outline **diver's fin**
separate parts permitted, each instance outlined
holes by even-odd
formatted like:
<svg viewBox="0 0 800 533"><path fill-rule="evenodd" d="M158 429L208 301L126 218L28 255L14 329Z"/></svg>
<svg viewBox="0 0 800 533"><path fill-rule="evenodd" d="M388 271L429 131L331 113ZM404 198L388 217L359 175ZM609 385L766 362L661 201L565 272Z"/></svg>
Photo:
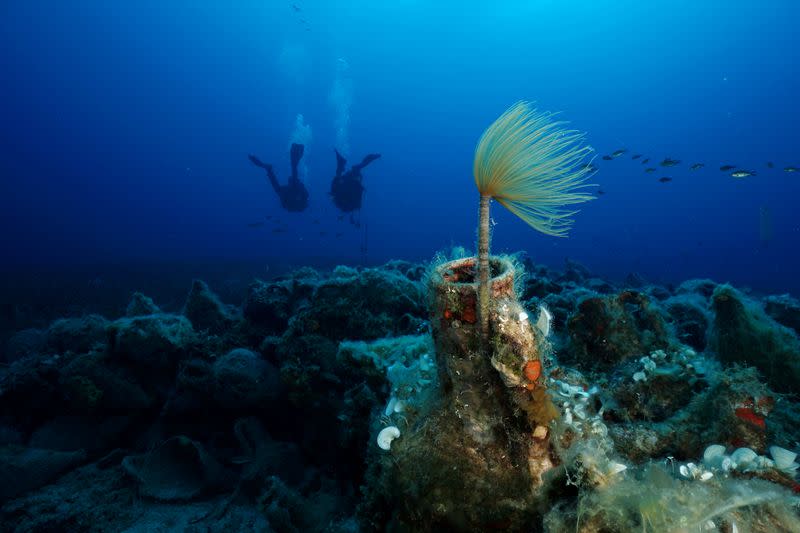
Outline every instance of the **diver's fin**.
<svg viewBox="0 0 800 533"><path fill-rule="evenodd" d="M291 167L291 177L296 179L298 175L297 170L297 166L304 153L304 145L295 143L292 143L290 151Z"/></svg>
<svg viewBox="0 0 800 533"><path fill-rule="evenodd" d="M267 164L262 168L265 168L269 180L275 192L280 195L281 191L280 185L277 180L277 178L271 165Z"/></svg>
<svg viewBox="0 0 800 533"><path fill-rule="evenodd" d="M336 173L336 177L340 177L345 169L346 163L346 159L337 151L339 150L334 149L336 155L337 163Z"/></svg>
<svg viewBox="0 0 800 533"><path fill-rule="evenodd" d="M261 161L255 156L251 154L249 156L248 154L248 159L256 166L261 167L259 168L265 169L269 166Z"/></svg>
<svg viewBox="0 0 800 533"><path fill-rule="evenodd" d="M381 157L381 155L379 154L367 154L369 155L365 156L361 163L352 167L359 170L364 168L365 167L373 161Z"/></svg>

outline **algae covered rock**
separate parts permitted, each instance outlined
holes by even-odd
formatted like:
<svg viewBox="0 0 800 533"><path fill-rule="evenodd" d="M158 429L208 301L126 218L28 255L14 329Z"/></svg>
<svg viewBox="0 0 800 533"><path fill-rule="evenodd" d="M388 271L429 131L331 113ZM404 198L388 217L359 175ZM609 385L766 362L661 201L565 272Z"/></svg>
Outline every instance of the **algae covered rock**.
<svg viewBox="0 0 800 533"><path fill-rule="evenodd" d="M666 322L662 314L643 293L627 290L616 295L604 297L589 297L580 302L577 310L568 321L568 328L571 341L568 358L582 369L606 369L632 356L646 354L653 350L666 348L669 344L670 338Z"/></svg>
<svg viewBox="0 0 800 533"><path fill-rule="evenodd" d="M769 296L764 299L764 311L777 322L784 326L792 329L796 334L800 335L800 302L787 294L782 295L777 295Z"/></svg>
<svg viewBox="0 0 800 533"><path fill-rule="evenodd" d="M113 357L122 359L139 364L143 367L161 367L173 365L189 348L196 339L195 333L189 320L184 316L169 314L159 314L143 316L122 318L109 325L107 330L109 347L109 351Z"/></svg>
<svg viewBox="0 0 800 533"><path fill-rule="evenodd" d="M369 340L381 337L414 333L426 314L424 293L421 284L396 271L370 268L360 270L338 267L330 278L319 283L310 298L310 305L300 310L293 319L292 328L306 334L318 334L334 340L355 339Z"/></svg>
<svg viewBox="0 0 800 533"><path fill-rule="evenodd" d="M792 330L777 323L764 312L759 305L728 285L721 285L713 292L712 303L714 319L710 345L722 362L726 364L736 363L756 367L764 376L769 384L778 392L795 392L800 381L800 342Z"/></svg>
<svg viewBox="0 0 800 533"><path fill-rule="evenodd" d="M699 351L703 351L707 343L707 334L710 323L710 314L708 310L707 299L696 294L691 293L677 295L665 300L664 305L673 323L679 341Z"/></svg>
<svg viewBox="0 0 800 533"><path fill-rule="evenodd" d="M135 292L132 296L130 301L127 307L125 316L130 317L154 314L160 313L161 311L151 298L139 292Z"/></svg>
<svg viewBox="0 0 800 533"><path fill-rule="evenodd" d="M122 368L119 368L112 363L108 354L101 352L94 352L87 354L81 354L64 365L59 376L60 389L65 399L64 405L79 412L101 413L106 412L126 412L150 408L156 403L156 396L150 387L144 387L141 383Z"/></svg>
<svg viewBox="0 0 800 533"><path fill-rule="evenodd" d="M268 283L258 280L250 286L243 308L244 317L250 322L267 330L274 333L282 333L286 327L291 314L291 292L281 283Z"/></svg>
<svg viewBox="0 0 800 533"><path fill-rule="evenodd" d="M235 321L236 313L235 309L222 303L217 296L210 289L206 283L200 280L194 280L182 313L191 321L196 331L207 331L212 334L220 334L230 328Z"/></svg>
<svg viewBox="0 0 800 533"><path fill-rule="evenodd" d="M67 318L57 320L50 325L47 332L47 344L49 349L59 353L70 351L77 353L86 352L105 341L105 331L108 324L107 320L101 316L93 314L78 318Z"/></svg>
<svg viewBox="0 0 800 533"><path fill-rule="evenodd" d="M141 455L126 457L123 461L123 466L129 475L138 482L140 493L145 496L163 501L181 501L190 500L207 492L225 481L224 471L221 466L202 444L184 436L177 436L168 439L154 449Z"/></svg>
<svg viewBox="0 0 800 533"><path fill-rule="evenodd" d="M220 406L233 409L268 408L270 401L276 397L280 391L280 380L277 368L252 351L240 348L231 351L216 360L213 365L213 375L215 382L214 398Z"/></svg>
<svg viewBox="0 0 800 533"><path fill-rule="evenodd" d="M29 328L20 331L16 333L8 340L5 351L5 358L6 362L12 362L27 356L39 354L43 353L47 348L48 337L47 332L39 329Z"/></svg>
<svg viewBox="0 0 800 533"><path fill-rule="evenodd" d="M0 479L5 480L0 486L0 503L27 491L39 488L53 480L60 475L84 462L86 457L85 451L62 451L33 448L23 448L14 446L0 447Z"/></svg>
<svg viewBox="0 0 800 533"><path fill-rule="evenodd" d="M540 340L516 298L515 280L518 273L511 262L503 258L491 258L490 290L494 298L490 315L493 353L481 353L477 320L477 284L474 270L475 258L465 258L440 265L431 275L431 319L440 387L438 401L428 401L423 413L395 420L391 399L384 412L384 419L397 422L397 426L384 428L393 431L396 437L389 445L373 443L371 453L380 454L371 500L364 507L378 506L381 499L390 502L390 512L398 527L423 531L456 530L481 531L495 529L522 530L533 522L542 493L543 478L553 466L547 440L542 436L534 438L535 420L550 404L541 379Z"/></svg>

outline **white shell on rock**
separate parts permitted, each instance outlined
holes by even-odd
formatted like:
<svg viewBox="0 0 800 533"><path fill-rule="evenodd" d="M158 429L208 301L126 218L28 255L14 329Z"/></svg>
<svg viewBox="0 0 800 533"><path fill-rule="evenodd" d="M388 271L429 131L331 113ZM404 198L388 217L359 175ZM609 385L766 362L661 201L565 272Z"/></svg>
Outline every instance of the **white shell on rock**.
<svg viewBox="0 0 800 533"><path fill-rule="evenodd" d="M545 337L549 336L552 319L552 315L546 307L540 304L539 309L539 314L536 325L537 328L543 335Z"/></svg>
<svg viewBox="0 0 800 533"><path fill-rule="evenodd" d="M718 444L712 444L705 449L703 456L703 462L708 466L718 466L721 462L725 453L726 447Z"/></svg>
<svg viewBox="0 0 800 533"><path fill-rule="evenodd" d="M384 450L389 451L391 447L391 442L396 438L400 437L400 430L395 426L389 426L380 431L377 438L377 443L380 448Z"/></svg>
<svg viewBox="0 0 800 533"><path fill-rule="evenodd" d="M794 462L797 456L797 454L779 446L772 446L768 449L775 463L775 467L781 470L790 468Z"/></svg>
<svg viewBox="0 0 800 533"><path fill-rule="evenodd" d="M624 471L628 468L626 464L616 462L612 462L611 464L610 462L608 469L610 474L616 474Z"/></svg>
<svg viewBox="0 0 800 533"><path fill-rule="evenodd" d="M749 448L742 447L735 450L731 455L731 459L737 468L740 467L745 467L754 461L758 456L756 452Z"/></svg>

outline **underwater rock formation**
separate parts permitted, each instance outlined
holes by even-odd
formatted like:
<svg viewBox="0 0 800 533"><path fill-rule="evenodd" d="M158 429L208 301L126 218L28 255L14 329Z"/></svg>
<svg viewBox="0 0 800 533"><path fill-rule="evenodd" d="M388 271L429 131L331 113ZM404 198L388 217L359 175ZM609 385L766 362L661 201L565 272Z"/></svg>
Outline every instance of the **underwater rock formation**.
<svg viewBox="0 0 800 533"><path fill-rule="evenodd" d="M579 368L605 370L629 357L646 354L653 350L667 348L669 343L669 333L663 316L644 294L636 291L626 290L614 296L586 298L578 304L577 312L569 318L568 327L571 340L570 358L567 362L574 362Z"/></svg>
<svg viewBox="0 0 800 533"><path fill-rule="evenodd" d="M126 310L125 316L130 317L155 314L161 313L161 311L151 298L139 292L135 292L132 296Z"/></svg>
<svg viewBox="0 0 800 533"><path fill-rule="evenodd" d="M235 309L222 303L203 280L194 280L183 310L183 315L187 317L196 331L207 331L212 334L219 334L232 327L235 320Z"/></svg>
<svg viewBox="0 0 800 533"><path fill-rule="evenodd" d="M41 487L50 482L64 472L82 463L86 458L85 451L71 451L67 452L54 450L40 449L32 447L2 447L0 451L0 478L6 481L0 485L0 504L17 495Z"/></svg>
<svg viewBox="0 0 800 533"><path fill-rule="evenodd" d="M735 363L755 366L765 377L768 383L778 392L792 392L797 390L797 385L800 380L800 342L792 330L780 325L768 316L758 305L733 288L727 285L722 285L716 288L712 296L712 306L715 313L710 345L721 361L727 364Z"/></svg>
<svg viewBox="0 0 800 533"><path fill-rule="evenodd" d="M105 333L107 325L107 320L99 315L88 315L80 318L59 319L52 323L47 332L47 344L49 349L56 353L63 353L67 351L82 353L90 350L94 345L105 341Z"/></svg>
<svg viewBox="0 0 800 533"><path fill-rule="evenodd" d="M277 368L269 362L262 359L256 353L240 347L215 360L212 369L215 385L214 398L218 405L224 408L244 410L267 405L280 394L280 380Z"/></svg>
<svg viewBox="0 0 800 533"><path fill-rule="evenodd" d="M122 462L123 469L138 483L140 493L144 496L163 501L189 500L214 488L224 482L224 471L218 463L205 449L202 444L184 436L176 436L168 439L156 448L141 455L125 457Z"/></svg>
<svg viewBox="0 0 800 533"><path fill-rule="evenodd" d="M6 346L5 355L5 361L9 363L30 355L35 355L40 354L47 349L48 336L46 331L34 328L29 328L20 331L11 336Z"/></svg>
<svg viewBox="0 0 800 533"><path fill-rule="evenodd" d="M121 318L108 325L108 342L110 356L136 364L143 368L155 369L173 366L181 355L185 353L196 338L194 330L188 319L180 315L163 314Z"/></svg>
<svg viewBox="0 0 800 533"><path fill-rule="evenodd" d="M478 351L477 286L474 270L475 258L469 258L439 265L431 277L432 304L431 315L441 397L420 416L396 430L397 442L390 445L391 460L382 460L386 497L396 501L393 519L401 527L427 531L440 529L479 530L495 527L516 529L531 521L545 473L552 467L547 438L547 424L557 415L542 381L540 350L544 345L541 333L537 335L525 312L515 297L515 266L505 259L492 259L493 276L489 283L495 301L490 313L493 352L491 357Z"/></svg>
<svg viewBox="0 0 800 533"><path fill-rule="evenodd" d="M394 270L365 269L359 270L341 266L334 269L332 277L318 283L309 299L309 304L298 311L293 318L292 329L303 334L316 334L335 341L350 339L368 340L388 336L414 333L421 324L425 315L424 292L420 283Z"/></svg>
<svg viewBox="0 0 800 533"><path fill-rule="evenodd" d="M793 298L787 294L782 295L769 296L764 299L764 309L767 314L777 322L782 325L794 330L796 334L800 335L800 302L795 298Z"/></svg>
<svg viewBox="0 0 800 533"><path fill-rule="evenodd" d="M93 531L155 530L218 531L232 530L338 532L404 530L608 531L675 530L680 524L719 532L797 530L795 442L800 441L800 409L791 397L773 390L789 384L795 333L791 328L796 303L791 297L746 295L708 280L690 280L673 289L644 283L634 292L571 263L567 275L527 261L527 279L513 260L494 258L491 355L477 354L474 275L469 258L432 267L399 260L369 269L342 267L327 273L306 268L251 286L240 312L221 302L199 281L180 315L161 311L150 298L135 293L122 317L79 316L20 332L9 345L14 358L0 368L0 476L21 481L0 491L0 530L67 531L88 523ZM711 444L726 458L759 457L751 465L704 461ZM156 294L169 310L180 310L180 293L171 299Z"/></svg>

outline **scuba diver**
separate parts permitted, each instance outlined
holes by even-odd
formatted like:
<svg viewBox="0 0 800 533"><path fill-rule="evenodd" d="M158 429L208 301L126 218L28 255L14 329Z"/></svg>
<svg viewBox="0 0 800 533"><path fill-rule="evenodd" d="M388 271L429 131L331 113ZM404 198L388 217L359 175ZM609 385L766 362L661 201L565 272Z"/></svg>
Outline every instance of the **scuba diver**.
<svg viewBox="0 0 800 533"><path fill-rule="evenodd" d="M361 170L373 161L381 157L381 154L367 154L360 164L352 166L350 170L345 173L344 172L347 161L336 149L335 151L337 162L336 174L332 181L330 193L333 199L334 204L342 211L346 213L361 209L364 188L362 184L362 177Z"/></svg>
<svg viewBox="0 0 800 533"><path fill-rule="evenodd" d="M290 151L291 165L291 173L287 185L280 185L277 180L276 176L271 165L263 163L254 155L248 155L249 160L255 165L265 170L268 178L273 188L279 197L282 207L291 212L300 212L306 209L308 205L308 192L304 184L299 180L297 168L298 164L304 153L304 145L292 143Z"/></svg>

